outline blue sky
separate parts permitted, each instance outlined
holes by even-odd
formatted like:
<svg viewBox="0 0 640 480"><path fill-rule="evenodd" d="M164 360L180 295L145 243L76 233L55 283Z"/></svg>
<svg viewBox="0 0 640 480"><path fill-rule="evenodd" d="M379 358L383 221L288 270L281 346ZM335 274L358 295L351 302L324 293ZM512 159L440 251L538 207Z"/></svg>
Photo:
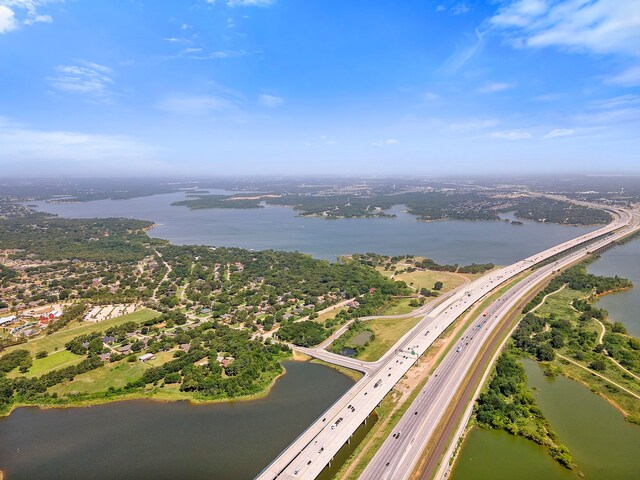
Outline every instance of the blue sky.
<svg viewBox="0 0 640 480"><path fill-rule="evenodd" d="M398 174L419 175L554 172L640 172L640 0L495 0L491 1L303 0L0 0L0 167L7 174L47 175L194 174Z"/></svg>

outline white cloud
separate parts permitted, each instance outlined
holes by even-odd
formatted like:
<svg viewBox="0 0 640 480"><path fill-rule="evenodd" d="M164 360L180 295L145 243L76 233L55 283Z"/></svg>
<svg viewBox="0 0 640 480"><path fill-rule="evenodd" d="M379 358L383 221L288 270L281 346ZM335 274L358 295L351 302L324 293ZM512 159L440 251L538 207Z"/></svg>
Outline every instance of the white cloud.
<svg viewBox="0 0 640 480"><path fill-rule="evenodd" d="M488 118L486 119L471 119L457 120L450 123L446 123L446 128L450 130L457 131L470 131L481 130L489 128L494 127L500 123L497 119Z"/></svg>
<svg viewBox="0 0 640 480"><path fill-rule="evenodd" d="M436 7L436 11L438 12L442 12L446 10L446 7L444 5L440 4Z"/></svg>
<svg viewBox="0 0 640 480"><path fill-rule="evenodd" d="M515 84L500 82L496 82L492 83L489 83L478 89L478 92L483 93L494 93L508 89L513 88Z"/></svg>
<svg viewBox="0 0 640 480"><path fill-rule="evenodd" d="M497 15L491 18L491 23L497 26L506 27L525 27L529 25L533 19L538 17L546 12L548 7L546 0L520 0L512 2L500 10Z"/></svg>
<svg viewBox="0 0 640 480"><path fill-rule="evenodd" d="M640 86L640 65L635 65L623 71L613 75L605 79L605 83L621 86L628 87L633 87Z"/></svg>
<svg viewBox="0 0 640 480"><path fill-rule="evenodd" d="M173 94L161 100L157 105L160 109L173 114L192 116L206 116L212 113L239 113L239 108L235 101L227 96L219 95L200 95L178 94Z"/></svg>
<svg viewBox="0 0 640 480"><path fill-rule="evenodd" d="M272 95L264 94L258 97L258 103L262 106L269 108L274 108L279 106L284 103L284 98Z"/></svg>
<svg viewBox="0 0 640 480"><path fill-rule="evenodd" d="M396 139L394 138L390 138L384 141L372 142L372 145L377 146L395 145L399 143L400 142Z"/></svg>
<svg viewBox="0 0 640 480"><path fill-rule="evenodd" d="M506 131L494 132L490 134L490 137L496 139L508 140L510 141L527 139L531 138L531 134L527 132L523 131L517 131Z"/></svg>
<svg viewBox="0 0 640 480"><path fill-rule="evenodd" d="M489 21L493 26L508 32L516 45L524 47L541 47L552 46L594 53L609 53L640 56L640 17L637 0L571 0L552 2L541 0L517 0L509 3L498 11Z"/></svg>
<svg viewBox="0 0 640 480"><path fill-rule="evenodd" d="M470 8L467 4L463 2L464 3L459 3L453 6L450 11L452 15L460 15L466 13L470 10Z"/></svg>
<svg viewBox="0 0 640 480"><path fill-rule="evenodd" d="M482 51L485 44L484 33L477 30L475 32L475 36L472 42L462 46L458 46L453 54L448 58L440 69L440 72L447 74L452 74L456 72L470 60L473 56Z"/></svg>
<svg viewBox="0 0 640 480"><path fill-rule="evenodd" d="M38 13L38 9L45 4L63 0L0 0L0 34L8 32L17 28L19 24L30 25L37 23L52 23L53 19L50 15ZM20 13L19 18L15 13Z"/></svg>
<svg viewBox="0 0 640 480"><path fill-rule="evenodd" d="M437 94L433 92L428 91L423 94L424 99L428 100L429 101L435 101L440 99L440 95Z"/></svg>
<svg viewBox="0 0 640 480"><path fill-rule="evenodd" d="M557 100L563 97L562 96L561 94L553 93L549 93L551 94L542 94L531 98L531 100L536 101L545 102L549 102Z"/></svg>
<svg viewBox="0 0 640 480"><path fill-rule="evenodd" d="M164 60L180 59L201 60L211 60L238 57L248 55L250 53L243 51L236 51L230 50L206 52L203 48L194 47L192 48L186 48L174 55L159 57Z"/></svg>
<svg viewBox="0 0 640 480"><path fill-rule="evenodd" d="M99 64L88 62L82 62L77 65L62 65L55 67L59 75L48 79L51 85L58 90L74 93L83 93L88 94L105 99L112 95L108 87L114 82L111 77L112 71L110 68Z"/></svg>
<svg viewBox="0 0 640 480"><path fill-rule="evenodd" d="M10 31L15 29L16 27L15 15L13 11L4 5L0 5L0 34L6 33Z"/></svg>
<svg viewBox="0 0 640 480"><path fill-rule="evenodd" d="M49 15L36 15L36 16L30 19L25 20L25 24L32 25L30 24L37 23L51 23L53 22L53 18Z"/></svg>
<svg viewBox="0 0 640 480"><path fill-rule="evenodd" d="M591 104L591 108L602 109L611 109L616 108L627 107L635 105L640 105L640 95L627 94L611 98L596 101Z"/></svg>
<svg viewBox="0 0 640 480"><path fill-rule="evenodd" d="M227 5L231 7L246 6L250 6L265 7L269 6L273 4L275 0L228 0Z"/></svg>
<svg viewBox="0 0 640 480"><path fill-rule="evenodd" d="M95 170L100 168L96 162L109 162L104 165L111 168L115 163L123 167L133 162L152 161L162 150L126 136L114 135L100 135L69 131L51 131L35 129L0 119L0 149L3 153L2 161L5 165L10 162L21 165L31 162L43 163L60 162L86 165L88 169Z"/></svg>
<svg viewBox="0 0 640 480"><path fill-rule="evenodd" d="M560 137L564 137L573 135L576 133L574 129L558 128L560 129L554 129L549 132L541 137L544 139L551 139Z"/></svg>

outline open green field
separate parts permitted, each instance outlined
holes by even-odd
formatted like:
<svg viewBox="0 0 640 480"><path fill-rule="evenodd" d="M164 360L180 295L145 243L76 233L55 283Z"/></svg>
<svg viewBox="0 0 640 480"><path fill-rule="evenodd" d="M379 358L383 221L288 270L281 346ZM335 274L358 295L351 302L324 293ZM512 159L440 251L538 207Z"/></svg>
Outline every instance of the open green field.
<svg viewBox="0 0 640 480"><path fill-rule="evenodd" d="M312 320L318 323L322 323L322 324L331 319L335 318L337 314L346 309L344 308L337 308L323 313L319 315L316 319Z"/></svg>
<svg viewBox="0 0 640 480"><path fill-rule="evenodd" d="M584 297L584 293L566 288L561 291L552 294L546 298L545 303L538 308L535 312L538 315L547 316L553 313L559 318L564 319L576 319L579 315L571 306L571 304L574 299Z"/></svg>
<svg viewBox="0 0 640 480"><path fill-rule="evenodd" d="M415 299L407 298L402 298L400 299L396 299L391 303L385 307L382 311L379 312L379 315L383 316L394 315L400 315L408 313L414 310L419 307L413 307L408 304Z"/></svg>
<svg viewBox="0 0 640 480"><path fill-rule="evenodd" d="M442 272L426 270L418 270L411 273L404 273L394 276L394 280L403 281L416 290L422 288L433 289L435 282L439 281L443 283L443 287L441 291L445 292L454 288L464 283L464 276L457 274L446 272Z"/></svg>
<svg viewBox="0 0 640 480"><path fill-rule="evenodd" d="M367 361L375 361L382 357L397 341L403 335L420 321L421 317L413 317L404 319L375 319L366 322L367 327L371 328L375 335L375 339L358 355L358 358Z"/></svg>
<svg viewBox="0 0 640 480"><path fill-rule="evenodd" d="M74 380L63 382L50 388L48 392L60 395L65 395L69 393L96 393L105 391L110 387L118 388L124 386L130 381L140 378L144 370L148 367L140 361L130 362L122 360L76 376Z"/></svg>
<svg viewBox="0 0 640 480"><path fill-rule="evenodd" d="M17 349L26 349L34 356L39 351L46 351L50 354L58 350L63 350L66 343L76 336L96 332L104 331L111 327L123 324L131 321L140 323L160 315L158 312L148 309L142 309L133 313L95 323L91 323L83 322L66 329L63 329L50 335L35 338L25 343L8 348L6 351L11 351Z"/></svg>
<svg viewBox="0 0 640 480"><path fill-rule="evenodd" d="M160 366L169 361L174 359L174 355L175 350L171 350L173 351L169 351L159 352L154 354L155 358L144 363L150 366L154 366L155 367ZM136 359L138 356L136 354Z"/></svg>
<svg viewBox="0 0 640 480"><path fill-rule="evenodd" d="M66 350L61 350L55 352L42 359L34 359L31 368L24 374L20 374L17 368L12 371L8 374L8 378L14 378L20 376L32 377L41 375L47 373L52 370L74 365L80 362L86 357L74 354Z"/></svg>

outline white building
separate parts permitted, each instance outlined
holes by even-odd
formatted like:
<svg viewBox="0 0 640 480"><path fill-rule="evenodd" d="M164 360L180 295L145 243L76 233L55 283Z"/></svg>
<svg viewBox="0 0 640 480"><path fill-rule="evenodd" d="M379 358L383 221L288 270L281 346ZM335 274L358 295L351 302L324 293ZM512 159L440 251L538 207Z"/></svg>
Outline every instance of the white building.
<svg viewBox="0 0 640 480"><path fill-rule="evenodd" d="M0 325L8 324L9 323L15 320L16 320L17 317L14 315L10 315L12 316L0 317Z"/></svg>

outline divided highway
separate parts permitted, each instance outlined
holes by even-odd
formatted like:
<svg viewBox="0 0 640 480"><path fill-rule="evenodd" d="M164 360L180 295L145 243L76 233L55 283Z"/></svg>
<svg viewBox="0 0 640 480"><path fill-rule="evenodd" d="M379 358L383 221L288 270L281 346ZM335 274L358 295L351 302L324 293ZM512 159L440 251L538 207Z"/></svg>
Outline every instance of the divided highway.
<svg viewBox="0 0 640 480"><path fill-rule="evenodd" d="M611 210L616 219L607 226L549 249L509 266L494 271L470 283L425 313L424 318L410 331L371 369L366 368L367 374L339 399L268 466L257 476L259 480L292 479L314 479L329 464L332 458L408 370L444 331L472 305L493 290L534 265L544 262L557 255L570 251L571 260L564 257L555 264L543 266L514 288L522 286L499 304L469 331L465 332L463 342L455 347L438 368L441 372L428 381L429 392L422 392L410 410L412 416L401 419L407 426L399 426L396 432L401 434L388 439L364 473L362 478L379 480L383 478L400 479L409 475L423 448L424 438L429 433L448 403L447 392L455 391L456 384L462 381L467 368L494 325L497 315L502 315L528 290L568 262L585 255L588 249L592 250L608 244L622 235L613 233L620 229L628 234L630 229L627 224L632 223L637 229L637 219L624 210ZM578 248L588 242L593 244L586 248ZM464 360L459 362L453 354Z"/></svg>
<svg viewBox="0 0 640 480"><path fill-rule="evenodd" d="M474 362L479 358L481 349L505 316L509 314L520 302L524 297L560 269L565 268L585 257L589 252L605 246L631 233L638 228L638 219L634 216L633 222L617 233L578 249L552 263L541 267L510 289L483 312L463 334L432 375L396 427L391 437L387 438L360 478L364 480L403 479L409 478L427 444Z"/></svg>

